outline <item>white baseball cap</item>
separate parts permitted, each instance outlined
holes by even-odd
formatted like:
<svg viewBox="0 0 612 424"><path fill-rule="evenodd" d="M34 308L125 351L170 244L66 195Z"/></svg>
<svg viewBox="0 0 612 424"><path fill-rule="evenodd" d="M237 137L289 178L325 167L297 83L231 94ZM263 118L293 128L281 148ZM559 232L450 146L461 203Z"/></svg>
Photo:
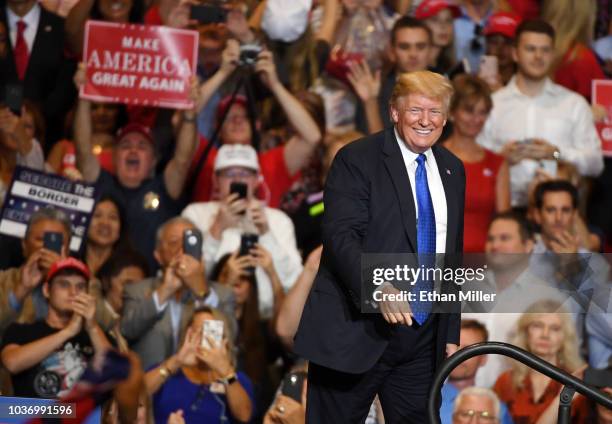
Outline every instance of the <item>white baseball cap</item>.
<svg viewBox="0 0 612 424"><path fill-rule="evenodd" d="M259 165L257 153L253 147L249 145L237 144L230 145L222 145L218 151L214 164L214 171L217 172L217 171L231 167L242 167L254 170L259 172Z"/></svg>
<svg viewBox="0 0 612 424"><path fill-rule="evenodd" d="M307 27L309 14L312 4L312 0L268 0L265 7L262 18L261 27L271 40L279 40L285 42L292 42L298 39L305 31Z"/></svg>

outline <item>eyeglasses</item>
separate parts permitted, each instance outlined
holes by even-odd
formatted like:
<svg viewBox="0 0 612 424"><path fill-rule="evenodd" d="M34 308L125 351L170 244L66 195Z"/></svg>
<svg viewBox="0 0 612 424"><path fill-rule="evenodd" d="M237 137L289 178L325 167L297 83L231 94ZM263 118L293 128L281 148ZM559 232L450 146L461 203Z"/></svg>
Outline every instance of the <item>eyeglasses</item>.
<svg viewBox="0 0 612 424"><path fill-rule="evenodd" d="M248 170L222 170L218 172L219 176L224 178L239 179L245 179L254 177L256 174L255 172Z"/></svg>
<svg viewBox="0 0 612 424"><path fill-rule="evenodd" d="M454 416L458 422L463 423L470 423L475 416L476 422L487 423L496 423L498 418L487 411L476 411L471 409L469 410L458 411L454 413Z"/></svg>
<svg viewBox="0 0 612 424"><path fill-rule="evenodd" d="M480 42L480 38L482 34L483 28L480 24L476 24L474 27L474 36L470 44L470 49L473 53L479 51L483 49L483 45L481 41Z"/></svg>

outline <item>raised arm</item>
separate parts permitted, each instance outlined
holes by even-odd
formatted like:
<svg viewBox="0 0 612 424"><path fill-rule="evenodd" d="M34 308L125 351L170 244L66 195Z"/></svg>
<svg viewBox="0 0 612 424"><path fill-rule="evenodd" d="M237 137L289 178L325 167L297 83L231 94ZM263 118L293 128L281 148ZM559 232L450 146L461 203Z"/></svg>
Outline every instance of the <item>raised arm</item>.
<svg viewBox="0 0 612 424"><path fill-rule="evenodd" d="M311 154L317 146L321 139L322 135L316 123L305 108L299 102L282 84L278 78L272 54L269 50L260 52L255 68L256 72L260 73L262 79L271 91L281 106L286 115L291 126L296 131L296 135L291 138L286 145L284 153L285 161L288 170L291 175L295 174L309 162Z"/></svg>
<svg viewBox="0 0 612 424"><path fill-rule="evenodd" d="M65 21L65 31L68 44L73 53L77 56L82 55L85 24L90 15L92 9L94 5L95 0L79 0L70 10Z"/></svg>
<svg viewBox="0 0 612 424"><path fill-rule="evenodd" d="M172 158L168 163L164 171L164 180L167 191L171 198L176 200L181 196L189 170L190 165L193 158L198 140L196 121L197 111L196 113L199 84L195 76L192 82L191 92L190 96L194 103L194 107L182 113L180 125L174 154Z"/></svg>
<svg viewBox="0 0 612 424"><path fill-rule="evenodd" d="M208 102L214 94L234 71L236 69L239 57L239 45L237 41L233 39L228 40L225 48L222 54L222 60L221 65L218 71L201 85L196 107L198 113Z"/></svg>
<svg viewBox="0 0 612 424"><path fill-rule="evenodd" d="M74 121L74 132L76 155L76 164L85 181L92 183L97 180L100 173L100 165L92 149L92 139L91 110L91 101L79 98ZM85 82L85 68L82 63L73 78L78 90Z"/></svg>
<svg viewBox="0 0 612 424"><path fill-rule="evenodd" d="M324 41L331 45L335 31L338 18L340 11L340 2L337 0L323 0L323 14L320 27L316 34L316 39Z"/></svg>

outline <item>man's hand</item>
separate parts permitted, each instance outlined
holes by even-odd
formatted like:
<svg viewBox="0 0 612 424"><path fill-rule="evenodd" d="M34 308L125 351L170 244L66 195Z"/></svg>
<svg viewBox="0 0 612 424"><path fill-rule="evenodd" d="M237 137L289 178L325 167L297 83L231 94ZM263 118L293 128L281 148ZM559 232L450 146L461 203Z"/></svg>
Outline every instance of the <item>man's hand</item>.
<svg viewBox="0 0 612 424"><path fill-rule="evenodd" d="M267 217L262 203L258 201L254 200L249 203L249 212L250 216L258 231L260 235L266 234L269 230L269 225Z"/></svg>
<svg viewBox="0 0 612 424"><path fill-rule="evenodd" d="M278 424L276 423L285 424L303 424L305 421L305 408L303 403L300 403L289 397L283 395L279 395L276 401L268 411L264 419L264 424Z"/></svg>
<svg viewBox="0 0 612 424"><path fill-rule="evenodd" d="M175 268L176 259L169 264L164 271L163 280L161 286L157 290L158 299L161 304L165 303L172 295L182 287L182 280L176 275Z"/></svg>
<svg viewBox="0 0 612 424"><path fill-rule="evenodd" d="M543 160L547 159L550 160L554 159L553 153L559 149L555 146L542 139L534 139L529 143L523 144L523 153L525 157L536 160Z"/></svg>
<svg viewBox="0 0 612 424"><path fill-rule="evenodd" d="M207 291L207 283L205 277L204 278L205 270L202 261L195 258L190 255L182 254L177 257L175 264L175 273L194 294L200 294Z"/></svg>
<svg viewBox="0 0 612 424"><path fill-rule="evenodd" d="M374 99L378 97L381 85L381 74L380 69L373 75L366 61L365 60L360 62L349 62L349 71L347 77L356 93L363 103L364 102Z"/></svg>
<svg viewBox="0 0 612 424"><path fill-rule="evenodd" d="M61 259L65 255L59 255L54 251L44 248L39 249L40 255L38 261L38 265L40 270L46 275L48 271L54 263Z"/></svg>
<svg viewBox="0 0 612 424"><path fill-rule="evenodd" d="M268 50L264 50L259 53L255 66L255 71L259 74L262 81L270 90L274 91L274 88L280 84L276 70L276 67L273 58L272 52Z"/></svg>
<svg viewBox="0 0 612 424"><path fill-rule="evenodd" d="M23 266L20 271L21 278L21 282L15 289L14 293L18 301L21 302L40 284L44 276L38 264L41 255L40 251L36 251L31 255Z"/></svg>
<svg viewBox="0 0 612 424"><path fill-rule="evenodd" d="M83 318L85 327L88 331L97 325L95 319L95 301L94 297L86 293L79 293L74 299L72 303L72 308L75 314L79 315Z"/></svg>
<svg viewBox="0 0 612 424"><path fill-rule="evenodd" d="M232 193L221 202L215 220L211 229L211 233L215 238L220 239L222 232L228 228L236 227L247 208L247 203L246 199L241 199L237 193Z"/></svg>
<svg viewBox="0 0 612 424"><path fill-rule="evenodd" d="M405 301L381 301L379 304L381 312L386 321L391 324L404 324L408 326L412 326L412 315L410 305ZM381 289L383 295L388 295L392 294L396 295L400 293L400 291L390 284L385 284Z"/></svg>
<svg viewBox="0 0 612 424"><path fill-rule="evenodd" d="M457 344L447 343L446 346L446 356L447 358L456 353L459 347Z"/></svg>
<svg viewBox="0 0 612 424"><path fill-rule="evenodd" d="M579 244L579 239L570 232L566 230L557 233L551 238L549 244L551 249L554 253L561 254L570 254L578 252Z"/></svg>
<svg viewBox="0 0 612 424"><path fill-rule="evenodd" d="M74 313L71 318L68 324L62 331L66 332L68 338L74 337L81 331L83 324L83 316L77 313Z"/></svg>
<svg viewBox="0 0 612 424"><path fill-rule="evenodd" d="M517 164L522 160L528 158L525 154L524 147L523 143L516 141L508 141L503 147L501 153L505 158L511 166Z"/></svg>

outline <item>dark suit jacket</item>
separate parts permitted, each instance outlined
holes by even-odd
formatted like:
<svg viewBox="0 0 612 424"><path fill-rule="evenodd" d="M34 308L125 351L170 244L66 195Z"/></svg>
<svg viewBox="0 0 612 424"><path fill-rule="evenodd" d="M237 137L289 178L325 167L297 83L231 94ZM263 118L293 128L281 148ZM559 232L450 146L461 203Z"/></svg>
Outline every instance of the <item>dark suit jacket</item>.
<svg viewBox="0 0 612 424"><path fill-rule="evenodd" d="M297 353L320 365L348 373L362 373L373 367L383 353L391 336L391 326L378 314L361 314L361 253L417 253L416 211L407 171L392 127L383 132L371 135L347 145L338 152L328 175L324 193L323 253L318 273L304 308L294 347ZM463 246L463 219L465 184L465 174L462 162L444 148L434 144L433 150L444 187L448 210L446 253L461 253ZM436 364L444 360L446 343L459 344L460 314L439 314L436 331Z"/></svg>
<svg viewBox="0 0 612 424"><path fill-rule="evenodd" d="M23 83L24 98L31 100L39 104L46 121L48 135L47 140L54 142L61 134L65 114L72 105L76 97L76 89L72 81L76 68L76 61L65 57L64 19L45 10L41 5L41 10L38 28L30 53L28 65ZM13 51L9 36L8 20L6 14L6 1L0 1L0 18L7 30L7 50L5 55L0 58L0 86L22 83L18 78Z"/></svg>

